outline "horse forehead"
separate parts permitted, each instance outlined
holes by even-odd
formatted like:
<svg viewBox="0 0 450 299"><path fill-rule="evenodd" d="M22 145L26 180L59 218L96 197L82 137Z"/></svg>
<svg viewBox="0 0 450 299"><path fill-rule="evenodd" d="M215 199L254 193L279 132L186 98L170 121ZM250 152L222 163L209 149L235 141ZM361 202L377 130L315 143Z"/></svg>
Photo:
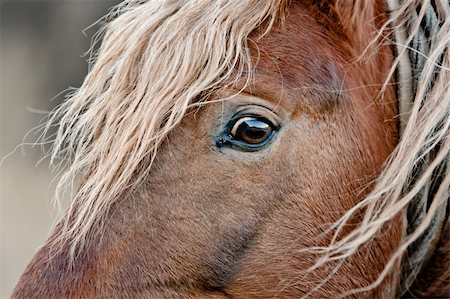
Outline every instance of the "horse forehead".
<svg viewBox="0 0 450 299"><path fill-rule="evenodd" d="M314 18L309 8L300 4L293 4L284 20L275 25L273 29L260 39L250 46L255 63L256 90L263 94L267 92L269 94L275 91L281 91L286 93L312 88L322 90L336 90L342 87L343 71L343 66L349 58L345 50L345 45L338 33L326 28Z"/></svg>

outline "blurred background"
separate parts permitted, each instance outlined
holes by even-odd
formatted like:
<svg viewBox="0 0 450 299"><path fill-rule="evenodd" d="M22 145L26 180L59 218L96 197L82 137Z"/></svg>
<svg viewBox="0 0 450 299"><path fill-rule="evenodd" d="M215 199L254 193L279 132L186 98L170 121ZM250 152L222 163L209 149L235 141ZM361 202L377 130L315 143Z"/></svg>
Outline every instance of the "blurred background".
<svg viewBox="0 0 450 299"><path fill-rule="evenodd" d="M44 160L37 164L42 156L41 149L37 147L25 146L16 148L32 128L37 126L44 116L43 111L49 111L63 100L63 95L56 96L69 87L80 87L87 70L87 57L83 57L90 44L91 37L99 27L95 26L83 31L106 13L108 9L119 2L119 0L0 0L0 159L6 157L0 167L0 298L8 298L21 273L39 247L46 240L51 226L55 220L56 212L52 204L54 185L53 181L54 175L48 167L48 161ZM24 141L31 142L36 141L36 135L30 134Z"/></svg>

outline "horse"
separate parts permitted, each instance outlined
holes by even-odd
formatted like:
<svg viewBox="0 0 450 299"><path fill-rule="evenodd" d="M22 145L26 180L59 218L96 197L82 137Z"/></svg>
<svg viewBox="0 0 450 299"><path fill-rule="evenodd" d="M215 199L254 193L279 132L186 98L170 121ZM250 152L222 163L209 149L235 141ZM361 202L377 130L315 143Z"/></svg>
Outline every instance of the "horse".
<svg viewBox="0 0 450 299"><path fill-rule="evenodd" d="M130 0L114 8L107 16L96 40L102 43L93 55L91 68L83 83L49 117L46 130L58 126L50 157L52 164L69 163L57 190L57 199L71 193L72 200L64 215L23 273L11 297L16 298L236 298L375 298L449 296L449 222L448 218L450 97L450 9L448 1L280 0L196 0L144 1Z"/></svg>

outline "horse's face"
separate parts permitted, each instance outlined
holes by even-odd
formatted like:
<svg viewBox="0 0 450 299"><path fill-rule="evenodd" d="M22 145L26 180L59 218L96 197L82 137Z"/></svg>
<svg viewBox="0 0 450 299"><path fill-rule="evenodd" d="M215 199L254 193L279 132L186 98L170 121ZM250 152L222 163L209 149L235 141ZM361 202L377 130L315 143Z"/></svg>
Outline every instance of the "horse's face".
<svg viewBox="0 0 450 299"><path fill-rule="evenodd" d="M277 26L253 47L256 67L255 80L241 94L232 89L216 95L216 99L232 96L224 101L207 104L185 116L181 124L171 132L159 150L151 170L141 188L115 204L98 241L89 243L81 259L75 261L73 270L66 270L66 250L61 251L50 260L46 259L50 246L45 246L29 267L16 291L20 295L32 289L39 294L85 296L120 295L161 297L189 296L246 297L301 296L323 282L313 297L326 297L369 284L378 276L400 235L400 221L394 222L385 232L338 268L335 276L328 277L338 264L332 264L307 273L318 257L303 249L329 244L332 235L326 231L341 215L364 196L397 142L397 124L393 120L396 113L394 93L389 87L383 99L376 99L379 90L370 86L381 85L390 66L390 49L384 47L366 63L357 63L349 41L337 42L343 39L315 21L307 7L293 4L284 26ZM391 277L373 294L393 296L395 281Z"/></svg>

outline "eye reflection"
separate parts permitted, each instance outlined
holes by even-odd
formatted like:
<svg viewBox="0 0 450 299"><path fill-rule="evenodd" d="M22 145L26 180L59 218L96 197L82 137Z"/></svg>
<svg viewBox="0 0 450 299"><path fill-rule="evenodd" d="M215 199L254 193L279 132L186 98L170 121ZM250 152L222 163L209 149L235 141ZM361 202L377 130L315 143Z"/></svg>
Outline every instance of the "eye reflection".
<svg viewBox="0 0 450 299"><path fill-rule="evenodd" d="M273 129L273 125L267 120L254 117L243 117L238 120L234 125L230 133L233 140L237 141L251 145L257 145L262 143L268 139L272 135Z"/></svg>

